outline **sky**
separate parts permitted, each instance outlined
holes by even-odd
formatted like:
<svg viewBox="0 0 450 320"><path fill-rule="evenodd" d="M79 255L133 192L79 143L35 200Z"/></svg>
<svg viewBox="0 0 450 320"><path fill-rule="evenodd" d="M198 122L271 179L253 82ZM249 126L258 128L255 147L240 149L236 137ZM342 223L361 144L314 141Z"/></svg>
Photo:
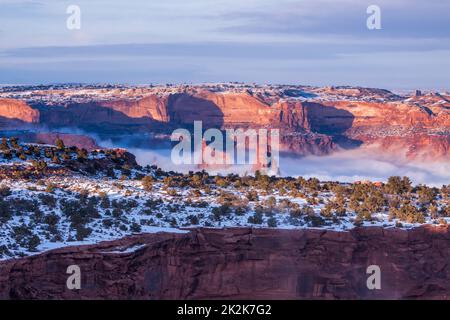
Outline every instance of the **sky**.
<svg viewBox="0 0 450 320"><path fill-rule="evenodd" d="M321 85L354 85L399 90L416 88L443 91L450 91L450 1L434 0L270 0L167 0L163 1L145 0L0 0L0 84L43 84L68 82L145 84L154 83L193 83L234 81L256 83ZM370 15L366 11L369 5L378 5L381 13L381 29L369 30L365 22ZM66 23L70 15L66 12L69 5L77 5L81 11L81 29L69 30Z"/></svg>
<svg viewBox="0 0 450 320"><path fill-rule="evenodd" d="M395 159L386 156L370 154L363 150L351 150L338 152L327 156L308 156L301 158L291 158L280 155L280 176L300 176L307 178L315 177L322 181L330 181L351 182L368 180L386 182L390 176L408 176L414 184L426 184L430 186L440 187L449 183L450 179L450 163L445 161L441 162L423 162L407 161L399 157ZM157 165L166 171L170 170L187 173L198 169L193 165L176 165L172 162L170 149L145 149L122 145L135 155L138 163L142 165ZM211 174L224 174L232 173L243 174L252 172L251 165L235 165L228 168L222 168L216 171L209 170ZM106 141L100 141L101 145L107 147L118 147L114 143Z"/></svg>

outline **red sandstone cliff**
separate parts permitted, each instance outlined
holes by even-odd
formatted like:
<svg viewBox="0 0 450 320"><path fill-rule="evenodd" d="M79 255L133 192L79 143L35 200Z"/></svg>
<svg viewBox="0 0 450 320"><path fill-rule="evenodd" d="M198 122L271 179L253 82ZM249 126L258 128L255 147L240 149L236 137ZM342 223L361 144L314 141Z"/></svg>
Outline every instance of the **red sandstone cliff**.
<svg viewBox="0 0 450 320"><path fill-rule="evenodd" d="M172 121L185 124L191 124L196 120L202 120L206 127L228 126L235 127L258 127L270 125L273 120L276 113L270 106L250 95L246 93L215 93L203 90L192 94L178 94L171 97L168 107Z"/></svg>
<svg viewBox="0 0 450 320"><path fill-rule="evenodd" d="M110 108L114 110L122 113L128 117L133 118L149 118L153 119L157 121L165 122L169 122L170 120L167 107L168 101L168 97L159 97L155 95L151 95L142 99L129 101L125 100L106 102L100 104L105 107Z"/></svg>
<svg viewBox="0 0 450 320"><path fill-rule="evenodd" d="M17 120L28 123L37 123L39 120L39 111L36 110L27 105L25 102L19 100L9 99L0 99L0 118L2 118L1 122L5 122L5 120Z"/></svg>
<svg viewBox="0 0 450 320"><path fill-rule="evenodd" d="M217 298L232 299L450 299L450 231L448 227L425 226L411 230L385 229L377 227L357 228L349 232L339 232L309 229L301 230L251 229L198 229L186 234L144 234L90 246L70 247L51 251L35 256L14 260L0 262L0 298L11 299L205 299ZM81 267L82 289L71 291L66 288L67 267L74 264ZM366 285L367 276L366 269L369 265L378 265L381 270L381 290L369 290Z"/></svg>
<svg viewBox="0 0 450 320"><path fill-rule="evenodd" d="M28 133L17 135L20 141L25 142L38 143L54 145L57 138L62 139L66 147L75 146L79 148L83 148L90 151L96 149L100 148L96 143L94 139L88 136L84 135L73 134L57 133L45 133L41 132L39 133Z"/></svg>
<svg viewBox="0 0 450 320"><path fill-rule="evenodd" d="M449 134L450 124L450 109L446 106L433 105L429 107L402 103L384 103L336 101L334 102L307 102L302 104L304 117L308 119L309 128L314 132L319 132L336 138L336 142L343 139L355 147L365 147L381 154L394 155L411 160L427 161L440 160L447 161L450 157L450 138Z"/></svg>

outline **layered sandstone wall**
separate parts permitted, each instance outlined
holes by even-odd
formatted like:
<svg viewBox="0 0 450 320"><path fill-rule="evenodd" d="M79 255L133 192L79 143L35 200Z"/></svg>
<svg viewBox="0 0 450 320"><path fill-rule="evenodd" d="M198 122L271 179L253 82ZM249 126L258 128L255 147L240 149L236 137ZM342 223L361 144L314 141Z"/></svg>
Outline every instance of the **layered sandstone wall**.
<svg viewBox="0 0 450 320"><path fill-rule="evenodd" d="M58 138L62 140L66 146L75 146L79 148L83 148L90 151L100 148L94 139L88 136L84 135L73 134L55 133L25 133L23 134L17 135L20 141L25 142L34 143L55 145Z"/></svg>
<svg viewBox="0 0 450 320"><path fill-rule="evenodd" d="M220 230L214 229L197 229L185 234L144 234L90 246L70 247L51 251L35 256L9 261L0 262L0 298L9 299L207 299L215 298L228 299L413 299L450 299L450 231L448 227L426 226L410 230L385 229L378 227L357 228L349 232L339 232L313 229L297 230L258 229L240 228ZM76 264L81 267L82 290L70 290L66 288L67 266ZM368 276L366 272L369 265L379 265L381 272L381 290L368 290L366 283Z"/></svg>
<svg viewBox="0 0 450 320"><path fill-rule="evenodd" d="M28 123L37 123L39 120L39 112L29 106L24 102L19 100L9 99L0 99L0 117L12 120L17 120Z"/></svg>
<svg viewBox="0 0 450 320"><path fill-rule="evenodd" d="M133 100L129 101L125 100L113 101L101 103L102 106L109 108L122 113L128 117L133 119L138 118L148 118L152 119L156 121L165 122L169 122L170 118L167 107L168 103L168 97L161 97L154 95L149 96L139 100Z"/></svg>

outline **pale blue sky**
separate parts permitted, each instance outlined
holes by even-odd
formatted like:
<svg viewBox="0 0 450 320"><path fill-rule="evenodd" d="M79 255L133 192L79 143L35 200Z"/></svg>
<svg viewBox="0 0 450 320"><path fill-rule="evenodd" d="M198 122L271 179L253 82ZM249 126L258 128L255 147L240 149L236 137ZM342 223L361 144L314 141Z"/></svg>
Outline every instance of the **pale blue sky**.
<svg viewBox="0 0 450 320"><path fill-rule="evenodd" d="M112 1L99 0L0 0L0 83L110 82L119 83L156 83L236 81L264 83L286 83L320 85L358 85L398 89L415 88L449 90L450 76L450 1L386 0L170 0L163 1L145 0ZM381 8L382 30L368 30L366 26L366 7L375 3ZM66 28L66 7L73 3L81 8L81 30L71 31Z"/></svg>

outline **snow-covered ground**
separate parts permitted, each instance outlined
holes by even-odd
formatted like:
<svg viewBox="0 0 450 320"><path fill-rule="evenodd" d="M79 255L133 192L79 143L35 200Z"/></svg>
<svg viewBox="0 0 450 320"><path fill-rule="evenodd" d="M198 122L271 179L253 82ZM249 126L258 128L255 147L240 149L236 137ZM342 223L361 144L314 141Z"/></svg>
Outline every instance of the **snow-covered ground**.
<svg viewBox="0 0 450 320"><path fill-rule="evenodd" d="M200 227L222 228L227 227L268 227L285 229L318 228L345 231L355 227L356 213L351 211L338 218L321 218L321 211L334 196L333 192L319 192L316 196L317 204L308 204L306 198L281 195L279 190L267 191L255 188L239 189L232 185L224 187L212 185L207 193L203 188L181 187L168 187L162 179L154 181L151 192L144 190L142 181L135 179L115 179L104 177L75 174L63 177L55 176L37 181L29 181L13 179L4 179L0 185L3 196L0 205L0 213L11 212L11 217L0 222L0 251L1 259L28 255L47 250L70 245L92 244L102 241L116 239L135 233L146 232L187 232L179 228ZM388 212L380 212L371 215L370 221L360 221L360 225L392 227L396 226L397 219L389 219ZM229 209L222 212L218 210L224 202L223 197L230 197L229 203L235 203ZM308 214L292 215L293 208L312 208ZM257 201L248 200L245 193L253 190L259 196ZM308 216L320 217L320 225L315 225ZM86 216L84 222L79 224L74 215ZM411 228L421 224L402 223L402 227ZM437 223L428 214L425 218L426 223ZM263 214L256 213L264 207ZM443 219L450 223L449 217ZM245 208L238 212L239 207ZM444 203L442 199L438 203Z"/></svg>

